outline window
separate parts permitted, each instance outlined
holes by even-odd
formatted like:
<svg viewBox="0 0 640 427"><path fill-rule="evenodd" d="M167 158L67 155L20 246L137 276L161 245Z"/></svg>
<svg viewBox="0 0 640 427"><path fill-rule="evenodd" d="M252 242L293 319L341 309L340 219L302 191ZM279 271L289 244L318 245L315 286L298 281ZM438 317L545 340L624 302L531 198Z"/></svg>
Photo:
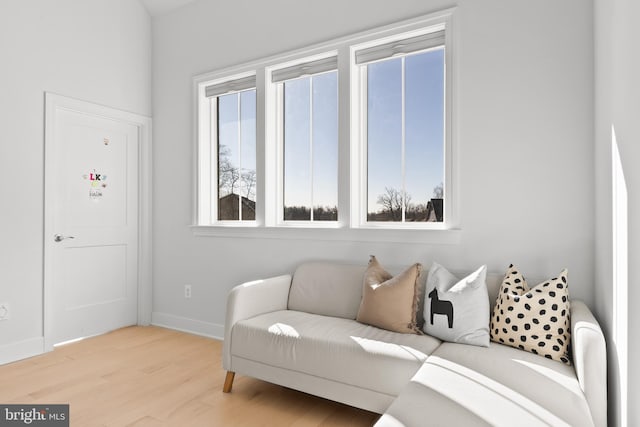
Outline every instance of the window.
<svg viewBox="0 0 640 427"><path fill-rule="evenodd" d="M217 177L218 199L218 220L255 220L256 161L255 154L255 121L256 97L255 89L217 97L218 165Z"/></svg>
<svg viewBox="0 0 640 427"><path fill-rule="evenodd" d="M282 194L281 219L286 222L291 221L315 222L320 221L337 221L338 209L338 150L337 71L337 57L332 57L276 70L272 73L272 82L277 84L280 136L282 157Z"/></svg>
<svg viewBox="0 0 640 427"><path fill-rule="evenodd" d="M454 168L455 140L453 121L453 64L451 27L452 11L448 10L280 55L196 77L198 153L197 225L216 226L211 233L252 236L320 236L324 238L405 241L414 237L420 241L448 241L455 233L407 233L399 230L450 230L458 227L457 196Z"/></svg>
<svg viewBox="0 0 640 427"><path fill-rule="evenodd" d="M396 223L443 222L444 217L445 149L445 61L444 30L391 42L356 51L355 57L360 73L363 139L366 172L362 189L366 188L365 203L366 223L392 222Z"/></svg>
<svg viewBox="0 0 640 427"><path fill-rule="evenodd" d="M211 130L209 136L211 159L210 173L211 203L210 219L212 223L226 221L256 221L256 100L255 77L250 77L232 80L208 86L205 92L210 104L210 120Z"/></svg>

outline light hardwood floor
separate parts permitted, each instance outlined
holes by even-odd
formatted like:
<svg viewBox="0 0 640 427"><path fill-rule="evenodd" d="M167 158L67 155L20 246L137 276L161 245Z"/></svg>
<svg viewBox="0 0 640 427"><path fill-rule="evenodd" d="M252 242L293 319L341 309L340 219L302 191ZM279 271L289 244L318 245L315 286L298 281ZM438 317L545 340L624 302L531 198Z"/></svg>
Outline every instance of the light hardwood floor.
<svg viewBox="0 0 640 427"><path fill-rule="evenodd" d="M309 427L318 426L370 426L377 420L378 415L236 374L232 393L221 393L225 375L221 367L222 342L158 327L129 327L96 337L58 347L53 352L10 364L0 366L0 403L46 404L69 403L71 427L109 426L168 426L185 427L240 426L244 427L275 426Z"/></svg>

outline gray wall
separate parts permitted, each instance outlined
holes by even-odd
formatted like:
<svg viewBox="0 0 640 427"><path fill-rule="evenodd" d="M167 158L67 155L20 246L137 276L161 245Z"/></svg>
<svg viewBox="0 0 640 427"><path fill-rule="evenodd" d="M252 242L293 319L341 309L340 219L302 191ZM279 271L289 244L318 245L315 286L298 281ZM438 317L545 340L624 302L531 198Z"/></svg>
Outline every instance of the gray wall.
<svg viewBox="0 0 640 427"><path fill-rule="evenodd" d="M640 267L638 263L640 256L640 169L638 165L640 153L640 29L637 23L640 16L640 4L634 0L595 0L595 113L596 227L596 272L595 305L597 315L607 336L609 363L610 426L640 425L640 369L637 362L640 358L640 343L636 337L640 328L640 311L636 304L640 304ZM627 245L614 244L613 218L626 209L613 202L612 181L612 144L617 143L626 187ZM615 264L619 266L622 276L615 274ZM626 253L628 265L621 265Z"/></svg>
<svg viewBox="0 0 640 427"><path fill-rule="evenodd" d="M9 359L37 346L43 335L43 287L44 107L44 92L48 91L146 115L151 115L151 24L149 14L136 0L1 0L0 5L0 121L0 237L0 303L9 303L11 310L10 319L0 322L0 360Z"/></svg>
<svg viewBox="0 0 640 427"><path fill-rule="evenodd" d="M453 6L454 2L445 0L392 2L381 0L302 2L289 0L217 2L202 0L153 20L154 168L154 322L219 336L224 320L226 294L231 287L244 281L287 272L306 259L329 259L365 264L369 254L376 254L383 264L400 266L419 261L428 266L435 260L452 269L469 270L485 262L493 272L503 272L512 261L531 277L553 276L566 266L569 270L571 295L593 304L594 219L593 128L593 3L583 0L549 1L458 0L455 27L458 44L458 130L461 200L461 239L457 244L357 242L291 238L279 239L200 237L192 235L194 163L194 101L191 96L193 76ZM192 284L193 299L183 299L183 284Z"/></svg>

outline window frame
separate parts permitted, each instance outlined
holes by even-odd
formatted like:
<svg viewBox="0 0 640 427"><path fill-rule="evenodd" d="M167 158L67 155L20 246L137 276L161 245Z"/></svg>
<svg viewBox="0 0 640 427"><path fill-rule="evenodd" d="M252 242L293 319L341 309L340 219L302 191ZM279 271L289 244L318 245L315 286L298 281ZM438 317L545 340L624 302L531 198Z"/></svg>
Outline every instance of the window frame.
<svg viewBox="0 0 640 427"><path fill-rule="evenodd" d="M458 180L453 177L455 172L454 153L455 137L453 123L455 119L453 112L454 82L453 70L455 69L452 44L451 15L439 22L416 30L396 33L387 37L370 40L350 46L351 68L351 116L356 122L352 123L351 144L351 193L357 195L351 199L351 228L376 229L447 230L459 227L458 213L457 190ZM444 29L444 131L443 164L444 168L443 195L443 222L404 222L384 221L371 221L367 220L368 206L368 176L367 99L367 64L356 64L356 54L360 51L394 42L398 42ZM399 56L405 58L415 53L408 53Z"/></svg>
<svg viewBox="0 0 640 427"><path fill-rule="evenodd" d="M456 114L456 57L454 15L455 7L431 14L367 31L283 54L196 76L193 81L195 143L193 199L194 203L192 229L194 235L235 237L334 240L346 240L429 243L457 243L460 237L460 223L459 182L457 169ZM359 75L359 66L355 62L355 53L364 48L426 32L437 27L445 28L445 122L444 207L446 214L443 223L420 223L366 222L366 171L366 139L363 139L361 93L362 80ZM338 57L338 221L283 221L278 218L283 216L282 179L283 157L282 146L279 142L278 105L277 86L271 82L271 73L275 70L316 58L332 56ZM208 171L206 163L211 153L203 144L210 136L207 106L203 105L204 89L208 84L250 75L256 76L256 220L249 224L245 221L211 222L206 221L206 195L212 189L202 178Z"/></svg>
<svg viewBox="0 0 640 427"><path fill-rule="evenodd" d="M219 114L218 109L219 97L230 94L237 94L241 97L240 93L253 89L249 88L234 90L214 96L207 96L206 88L212 86L229 82L252 76L255 77L255 73L239 73L208 81L198 86L198 116L197 177L197 192L195 196L197 203L196 224L201 225L232 227L257 227L257 211L255 220L242 220L240 208L239 212L240 216L238 220L219 220L218 203L220 198L219 189L219 157L218 124ZM256 92L256 107L257 105L257 87ZM257 190L256 192L256 207L257 205ZM256 150L257 148L257 134L256 136ZM258 163L256 157L256 169Z"/></svg>

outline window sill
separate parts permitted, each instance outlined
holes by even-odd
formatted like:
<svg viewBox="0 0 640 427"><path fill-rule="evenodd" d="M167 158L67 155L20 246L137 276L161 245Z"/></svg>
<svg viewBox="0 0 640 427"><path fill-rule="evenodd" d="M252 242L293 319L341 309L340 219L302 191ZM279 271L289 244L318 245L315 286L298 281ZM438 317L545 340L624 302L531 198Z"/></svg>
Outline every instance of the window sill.
<svg viewBox="0 0 640 427"><path fill-rule="evenodd" d="M229 227L225 226L191 226L193 235L203 237L215 237L261 239L305 240L328 241L373 242L382 242L412 244L459 244L461 237L461 229L454 229L437 230L431 229L387 229L353 228L269 227L262 227L250 226L246 227L238 226Z"/></svg>

